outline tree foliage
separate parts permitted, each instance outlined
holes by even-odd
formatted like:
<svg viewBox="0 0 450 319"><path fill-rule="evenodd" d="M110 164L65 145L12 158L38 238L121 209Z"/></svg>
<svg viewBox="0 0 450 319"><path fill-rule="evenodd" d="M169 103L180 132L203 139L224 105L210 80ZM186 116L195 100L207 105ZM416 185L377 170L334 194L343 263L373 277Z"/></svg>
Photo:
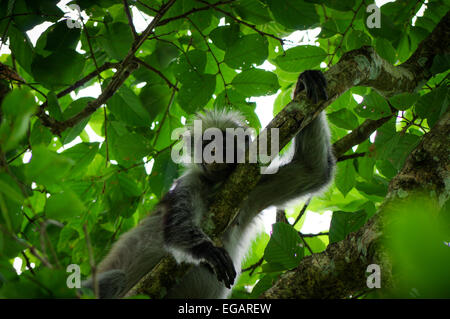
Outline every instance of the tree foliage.
<svg viewBox="0 0 450 319"><path fill-rule="evenodd" d="M273 108L274 116L288 103L299 73L308 69L327 69L338 62L345 52L371 45L383 59L397 66L408 59L449 10L450 2L443 0L390 2L381 7L381 28L368 28L368 1L274 0L203 0L73 1L83 12L82 23L76 24L56 5L58 1L9 0L0 2L0 43L11 50L0 57L0 297L76 297L76 290L68 288L66 266L79 264L83 278L90 275L93 265L103 257L113 242L147 215L181 172L181 167L170 160L171 134L196 112L217 107L241 110L253 128L262 129L252 97L277 94ZM246 269L233 290L233 297L245 298L256 297L272 286L280 274L299 265L305 256L324 251L330 243L344 240L349 233L357 231L374 215L388 192L389 183L400 171L410 153L449 109L449 54L435 56L431 69L431 77L415 92L406 92L388 97L369 87L354 86L326 108L334 143L338 143L353 131L370 126L369 135L339 156L334 184L321 196L313 198L307 209L315 212L334 211L328 234L304 237L299 231L304 221L301 204L286 212L286 217L301 217L295 225L282 222L274 224L272 235L262 234L255 240L242 268ZM424 227L424 235L450 242L448 194L441 206L447 228L437 235L429 224ZM320 28L316 42L301 45L285 39L294 32ZM432 270L435 276L445 275L449 260L442 257L442 247L425 256L445 264ZM34 43L30 42L28 32L43 22L51 22ZM138 16L148 17L145 30L137 32L133 21ZM422 296L443 296L421 281ZM101 95L83 96L83 88L101 87ZM13 262L22 261L20 276L13 267ZM275 67L270 70L262 66L267 60ZM404 242L399 238L395 243L404 250ZM407 226L414 230L421 221ZM413 287L406 285L404 289L408 294ZM407 238L411 231L399 231ZM101 138L92 140L92 131ZM423 16L415 16L422 7ZM410 261L407 251L403 257Z"/></svg>

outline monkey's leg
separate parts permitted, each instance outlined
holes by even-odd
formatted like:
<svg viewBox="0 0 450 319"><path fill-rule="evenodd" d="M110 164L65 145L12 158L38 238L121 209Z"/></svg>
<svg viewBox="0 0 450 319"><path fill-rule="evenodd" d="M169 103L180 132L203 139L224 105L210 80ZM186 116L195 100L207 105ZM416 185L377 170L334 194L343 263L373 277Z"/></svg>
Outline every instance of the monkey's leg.
<svg viewBox="0 0 450 319"><path fill-rule="evenodd" d="M162 226L161 215L149 216L138 226L121 236L118 241L114 244L111 250L98 267L98 277L99 293L101 298L112 298L121 297L129 290L144 276L152 269L163 256L167 254L164 248L162 237ZM93 289L92 278L83 283L83 286Z"/></svg>

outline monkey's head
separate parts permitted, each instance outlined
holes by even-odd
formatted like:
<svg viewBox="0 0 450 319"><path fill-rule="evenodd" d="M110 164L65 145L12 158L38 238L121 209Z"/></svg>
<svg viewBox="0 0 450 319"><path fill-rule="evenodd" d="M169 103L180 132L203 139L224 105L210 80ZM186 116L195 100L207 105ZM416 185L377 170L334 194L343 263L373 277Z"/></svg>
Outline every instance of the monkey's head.
<svg viewBox="0 0 450 319"><path fill-rule="evenodd" d="M245 157L245 153L254 135L254 131L248 127L243 116L239 112L225 109L216 109L197 114L188 127L188 134L190 138L190 150L191 162L201 168L208 179L215 180L222 180L230 174L238 163L242 163Z"/></svg>

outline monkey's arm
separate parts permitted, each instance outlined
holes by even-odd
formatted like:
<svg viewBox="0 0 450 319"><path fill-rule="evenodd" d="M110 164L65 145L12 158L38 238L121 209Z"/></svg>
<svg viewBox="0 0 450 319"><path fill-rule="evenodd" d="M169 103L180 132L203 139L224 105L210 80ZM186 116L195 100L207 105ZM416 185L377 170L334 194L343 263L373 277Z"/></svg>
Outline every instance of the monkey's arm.
<svg viewBox="0 0 450 319"><path fill-rule="evenodd" d="M330 143L330 135L325 113L323 112L302 130L294 139L294 145L291 147L294 153L290 162L280 165L277 173L263 175L259 182L249 195L247 203L250 206L248 210L252 215L269 206L274 205L281 205L291 200L306 194L310 194L319 191L327 185L332 179L335 164L335 160ZM320 71L305 71L300 76L296 87L295 94L306 88L307 97L317 103L320 99L327 99L326 89L326 81Z"/></svg>
<svg viewBox="0 0 450 319"><path fill-rule="evenodd" d="M184 184L183 177L173 190L169 192L162 201L166 208L163 220L163 227L164 241L168 249L178 261L185 261L197 264L201 262L206 262L214 271L219 281L223 281L226 287L230 288L234 281L236 274L233 263L229 255L225 249L221 247L216 247L211 240L201 229L199 225L203 210L204 200L200 195L204 190L200 189L203 185L193 185L192 180Z"/></svg>

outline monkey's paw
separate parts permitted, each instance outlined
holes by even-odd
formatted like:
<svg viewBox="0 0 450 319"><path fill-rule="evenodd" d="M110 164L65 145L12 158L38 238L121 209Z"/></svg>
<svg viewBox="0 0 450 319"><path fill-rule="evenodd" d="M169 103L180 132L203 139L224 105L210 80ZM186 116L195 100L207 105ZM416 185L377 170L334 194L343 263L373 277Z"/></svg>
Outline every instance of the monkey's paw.
<svg viewBox="0 0 450 319"><path fill-rule="evenodd" d="M224 248L214 246L210 241L206 241L198 245L193 248L193 254L198 258L205 261L213 270L216 275L218 280L223 282L227 288L231 288L234 282L236 276L236 272L232 261L228 253Z"/></svg>
<svg viewBox="0 0 450 319"><path fill-rule="evenodd" d="M311 100L315 103L321 100L327 100L328 96L326 91L327 83L325 78L322 72L317 70L308 70L301 73L298 79L298 81L294 92L294 96L305 89L306 91L307 98Z"/></svg>

